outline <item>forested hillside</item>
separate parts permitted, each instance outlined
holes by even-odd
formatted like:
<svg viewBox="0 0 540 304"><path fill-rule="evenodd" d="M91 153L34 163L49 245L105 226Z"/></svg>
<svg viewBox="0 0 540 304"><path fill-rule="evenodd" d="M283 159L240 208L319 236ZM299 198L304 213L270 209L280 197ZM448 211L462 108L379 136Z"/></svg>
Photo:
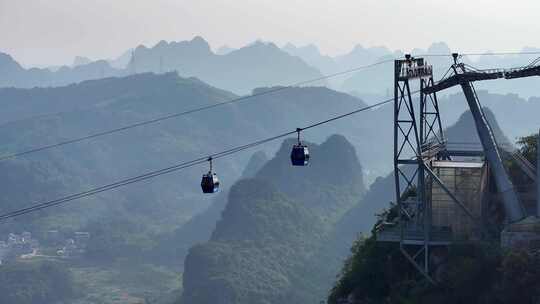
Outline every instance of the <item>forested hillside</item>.
<svg viewBox="0 0 540 304"><path fill-rule="evenodd" d="M0 209L5 212L88 189L128 177L164 167L286 131L362 107L364 103L357 98L325 88L307 87L266 94L235 104L224 106L218 111L211 110L164 121L160 123L113 134L2 161L0 178L6 186ZM93 236L87 256L96 261L109 263L122 259L151 259L153 263L175 265L181 269L185 253L192 244L208 240L226 200L227 190L240 176L253 177L265 160L263 155L248 163L250 152L233 157L217 161L214 168L220 176L224 193L215 197L201 196L199 181L202 173L209 169L205 166L195 167L176 174L137 184L54 208L4 223L0 229L3 233L29 231L41 239L51 230L58 230L67 235L75 231L87 231ZM210 86L196 79L180 77L174 73L157 75L149 73L126 77L88 81L66 87L23 89L0 89L0 94L4 110L0 134L4 141L0 154L7 155L172 114L233 99L236 95ZM327 129L314 129L305 134L306 139L317 142L325 140L332 130L343 129L356 138L372 126L367 122L357 123L351 120L336 123ZM354 145L360 148L358 155L368 155L373 146L362 145L362 140ZM269 155L275 154L276 145L260 146ZM192 219L194 215L207 209L208 211ZM270 89L257 89L257 94Z"/></svg>
<svg viewBox="0 0 540 304"><path fill-rule="evenodd" d="M254 177L237 182L230 191L227 204L209 242L192 247L185 262L183 303L280 303L284 302L305 303L321 300L335 275L335 268L344 258L326 250L325 245L335 224L349 208L355 204L364 192L362 170L353 147L341 136L334 135L320 145L310 144L314 161L306 167L290 167L289 153L293 140L286 140L275 156Z"/></svg>
<svg viewBox="0 0 540 304"><path fill-rule="evenodd" d="M228 190L224 190L213 199L210 206L204 211L194 216L186 223L170 233L164 235L161 240L154 253L156 259L167 265L172 265L181 269L183 266L184 260L190 248L196 244L203 243L209 240L223 211L227 204ZM258 151L252 155L242 174L241 179L253 178L268 160L266 154L262 151Z"/></svg>
<svg viewBox="0 0 540 304"><path fill-rule="evenodd" d="M438 282L434 284L427 281L402 254L398 243L377 242L375 235L365 234L354 241L351 250L351 255L344 264L337 281L328 298L329 304L350 303L453 303L479 303L484 304L537 303L540 298L538 290L540 283L540 252L536 246L501 246L500 236L484 238L482 242L454 242L447 247L432 247L432 256L439 256L438 261L432 260L430 275ZM532 163L536 160L538 147L537 134L523 137L517 142L519 151ZM458 123L447 130L449 137L467 138L468 122L471 114L465 113ZM523 187L528 183L522 179L523 172L513 163L509 171L514 184ZM525 222L532 226L530 231L538 231L538 221L533 215L513 225L522 227ZM495 129L499 143L507 140L500 132L496 123L491 116L491 124ZM494 227L488 222L485 227L500 232L501 227Z"/></svg>
<svg viewBox="0 0 540 304"><path fill-rule="evenodd" d="M354 0L341 1L107 0L0 0L0 304L540 304L540 46L538 14L540 1L388 1Z"/></svg>
<svg viewBox="0 0 540 304"><path fill-rule="evenodd" d="M67 234L81 230L90 232L92 236L86 256L92 263L113 265L106 271L99 267L74 270L77 281L99 274L102 283L111 275L121 282L126 278L116 274L129 269L127 261L150 262L132 271L138 274L149 270L165 288L149 284L154 292L163 292L168 297L179 297L179 279L169 270L155 269L156 265L173 266L175 271L183 270L183 259L191 246L196 244L187 260L193 267L199 259L245 259L235 253L244 251L250 257L277 257L283 248L277 242L262 246L255 239L282 236L292 254L277 264L257 266L227 283L216 283L211 276L193 277L193 268L186 267L185 296L197 298L198 289L207 284L216 284L235 299L263 298L278 302L287 297L310 302L323 298L348 251L349 244L362 232L368 232L378 212L393 198L392 176L385 177L391 169L393 105L386 105L302 133L302 139L322 145L313 144L312 172L290 167L288 156L291 141L277 151L276 157L268 162L262 154L275 155L277 145L260 146L261 152L249 162L250 152L217 161L214 165L222 180L223 193L213 197L201 196L199 182L205 166L195 167L177 174L142 183L6 222L0 229L3 233L29 231L40 238L50 230L61 230ZM0 162L0 178L6 186L0 210L5 212L86 189L245 143L285 132L364 107L365 103L360 99L322 87L292 88L271 92L281 87L254 89L257 96L213 110L196 113L139 128ZM195 78L182 78L175 73L157 74L146 73L122 78L111 77L58 88L0 89L0 98L5 109L0 116L0 135L4 142L0 154L6 155L171 114L235 99L238 95L210 86ZM261 224L257 214L265 218L267 202L245 214L257 218L250 223L264 225L240 235L235 225L243 222L228 207L231 201L252 201L252 197L241 198L244 191L258 200L254 187L262 187L270 194L259 199L264 202L277 200L283 213L292 213L293 217L270 215ZM530 116L539 104L536 99L524 100L512 95L504 96L479 92L482 100L496 111ZM441 99L444 123L450 123L458 118L465 104L462 96L458 94ZM471 119L464 116L447 133L450 141L476 141ZM526 120L513 122L509 116L501 116L500 123L509 134L518 134L535 127ZM256 288L257 293L246 295L240 289L252 289L249 275L269 274L268 281ZM241 176L257 180L250 186L235 185L235 195L227 190ZM364 189L359 186L374 181L363 200L356 191ZM215 267L208 270L224 276L235 269ZM346 145L338 136L327 137L334 133L344 134L351 143ZM357 158L363 162L362 170L349 165ZM267 294L267 286L280 287ZM497 134L502 134L496 123L492 121ZM299 228L288 222L298 220ZM129 287L140 286L142 279ZM235 242L229 243L231 234Z"/></svg>

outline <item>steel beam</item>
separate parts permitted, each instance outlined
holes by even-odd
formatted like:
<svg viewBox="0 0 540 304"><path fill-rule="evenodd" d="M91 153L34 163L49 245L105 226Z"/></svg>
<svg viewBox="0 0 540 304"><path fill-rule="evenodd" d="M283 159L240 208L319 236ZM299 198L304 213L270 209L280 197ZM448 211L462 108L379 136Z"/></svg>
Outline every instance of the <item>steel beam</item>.
<svg viewBox="0 0 540 304"><path fill-rule="evenodd" d="M512 79L528 77L535 76L540 76L540 66L535 66L531 67L521 68L511 70L506 72L505 73L505 78L508 79Z"/></svg>
<svg viewBox="0 0 540 304"><path fill-rule="evenodd" d="M423 275L425 279L429 281L431 284L436 285L436 283L431 277L427 271L421 267L420 266L417 262L415 258L414 258L407 252L403 246L402 244L399 249L406 258L417 270L419 272ZM414 256L418 256L421 252L419 252ZM426 252L422 253L427 256ZM422 250L424 249L419 249Z"/></svg>
<svg viewBox="0 0 540 304"><path fill-rule="evenodd" d="M485 152L486 157L491 168L494 173L494 177L498 190L502 195L506 216L510 222L514 222L523 218L525 213L521 205L508 175L505 169L496 144L496 140L478 100L476 95L470 82L461 82L461 86L472 114L481 143Z"/></svg>
<svg viewBox="0 0 540 304"><path fill-rule="evenodd" d="M419 79L422 87L426 79L430 79L433 84L431 66L426 66L422 58L416 59L407 56L406 60L395 60L394 113L394 167L397 207L399 211L399 235L400 247L407 258L429 281L434 282L429 276L429 246L431 225L430 205L427 201L424 169L422 155L422 147L430 134L438 135L437 130L439 120L437 116L429 114L429 123L425 122L425 113L437 111L436 97L430 95L430 105L435 104L435 109L427 109L424 103L419 107L420 119L418 121L410 87L410 80ZM421 256L414 258L410 257L404 248L407 242L404 228L413 225L418 232L422 233ZM415 190L418 207L414 211L414 215L409 214L404 205L403 195L411 190ZM426 94L419 97L423 102L428 101ZM414 217L414 224L406 219Z"/></svg>

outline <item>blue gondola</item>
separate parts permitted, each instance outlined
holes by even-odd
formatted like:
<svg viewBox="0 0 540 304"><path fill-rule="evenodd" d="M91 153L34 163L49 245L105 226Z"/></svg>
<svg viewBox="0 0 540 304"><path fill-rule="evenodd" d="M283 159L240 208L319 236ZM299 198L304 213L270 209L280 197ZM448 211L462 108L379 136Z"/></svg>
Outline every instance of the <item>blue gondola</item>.
<svg viewBox="0 0 540 304"><path fill-rule="evenodd" d="M298 144L293 146L291 153L291 161L293 166L304 166L308 165L310 156L309 153L308 147L304 145Z"/></svg>
<svg viewBox="0 0 540 304"><path fill-rule="evenodd" d="M310 157L309 150L307 146L302 144L300 140L300 133L301 129L297 128L298 138L298 143L293 146L291 153L291 162L293 166L307 166L309 162Z"/></svg>
<svg viewBox="0 0 540 304"><path fill-rule="evenodd" d="M201 186L203 193L215 193L219 191L219 180L216 174L211 172L208 172L208 174L204 174L202 178L201 185Z"/></svg>
<svg viewBox="0 0 540 304"><path fill-rule="evenodd" d="M207 174L203 174L201 182L201 186L203 193L215 193L219 191L219 185L220 183L216 173L212 173L212 160L211 156L208 160L210 164L210 169Z"/></svg>

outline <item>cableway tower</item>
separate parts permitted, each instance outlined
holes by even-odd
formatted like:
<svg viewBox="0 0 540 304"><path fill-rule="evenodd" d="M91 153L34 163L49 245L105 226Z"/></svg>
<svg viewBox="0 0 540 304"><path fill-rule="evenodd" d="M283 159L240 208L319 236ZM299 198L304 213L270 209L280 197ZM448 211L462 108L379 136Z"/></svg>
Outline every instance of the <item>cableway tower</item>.
<svg viewBox="0 0 540 304"><path fill-rule="evenodd" d="M489 218L488 207L494 204L502 206L507 227L521 223L528 215L518 195L504 166L500 148L482 108L473 85L477 81L497 79L510 79L540 75L540 67L538 60L525 67L505 69L479 70L459 62L458 54L453 54L454 60L447 77L435 83L433 79L433 68L422 58L414 58L407 54L405 59L396 60L394 68L394 167L396 202L392 212L388 212L387 218L376 227L377 241L399 243L401 252L427 279L433 282L430 266L437 257L437 250L456 242L482 240L487 234L485 225ZM477 147L450 143L445 139L436 93L460 85L473 118L481 145ZM420 92L420 99L413 99L413 94ZM419 90L410 89L414 84ZM540 211L540 202L536 209ZM537 218L531 222L538 223Z"/></svg>

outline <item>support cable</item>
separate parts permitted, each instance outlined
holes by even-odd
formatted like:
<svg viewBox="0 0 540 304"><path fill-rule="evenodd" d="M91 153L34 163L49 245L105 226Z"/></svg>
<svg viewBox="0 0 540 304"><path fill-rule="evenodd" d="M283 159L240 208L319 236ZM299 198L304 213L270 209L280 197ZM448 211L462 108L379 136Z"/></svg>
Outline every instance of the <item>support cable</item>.
<svg viewBox="0 0 540 304"><path fill-rule="evenodd" d="M152 171L136 176L132 177L77 193L60 198L40 203L34 204L28 207L5 213L0 215L0 221L2 221L40 210L64 204L78 199L95 195L100 193L159 176L188 168L207 162L209 158L216 159L223 158L242 151L297 133L297 129L250 143L212 154L209 156L204 156L161 169ZM337 120L395 101L391 98L372 105L368 106L318 122L306 126L300 129L303 131L324 125ZM416 91L411 94L417 94L420 91Z"/></svg>
<svg viewBox="0 0 540 304"><path fill-rule="evenodd" d="M142 121L117 128L95 133L89 135L58 142L56 143L37 147L22 151L0 156L0 161L3 161L25 155L46 150L84 141L120 132L147 125L154 124L167 120L215 108L226 105L242 102L253 98L271 94L297 87L320 81L355 72L394 61L394 57L393 59L384 60L350 69L319 77L294 83L286 86L278 87L258 93L252 94L213 104L177 113L175 113L159 117L149 120Z"/></svg>

